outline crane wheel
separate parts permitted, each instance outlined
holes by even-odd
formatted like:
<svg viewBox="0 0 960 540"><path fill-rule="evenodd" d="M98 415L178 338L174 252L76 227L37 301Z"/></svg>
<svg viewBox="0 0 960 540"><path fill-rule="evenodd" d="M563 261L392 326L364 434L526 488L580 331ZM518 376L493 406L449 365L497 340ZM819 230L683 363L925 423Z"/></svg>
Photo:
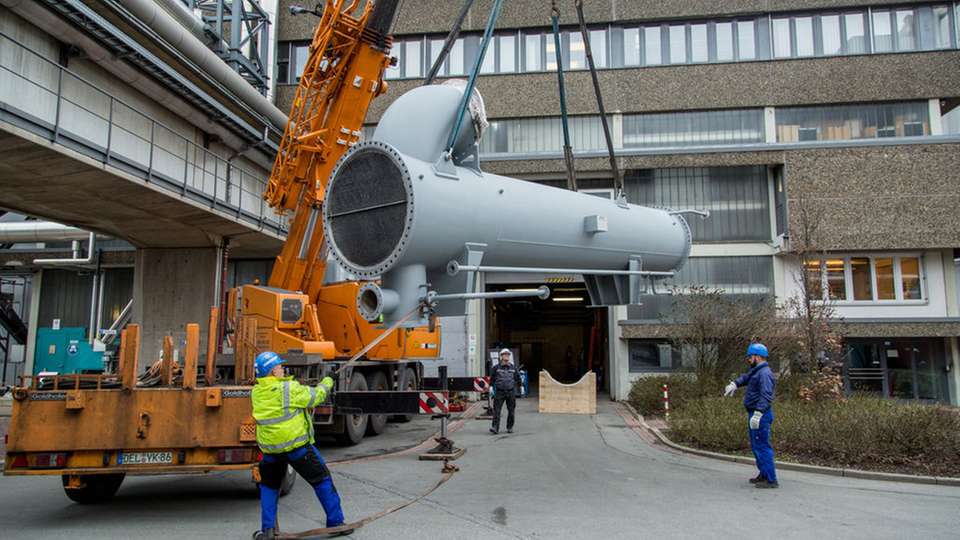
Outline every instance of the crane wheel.
<svg viewBox="0 0 960 540"><path fill-rule="evenodd" d="M117 492L125 477L125 473L107 474L84 475L80 477L81 487L68 488L70 481L70 475L62 475L62 482L66 496L71 500L80 504L95 504L108 502Z"/></svg>
<svg viewBox="0 0 960 540"><path fill-rule="evenodd" d="M406 381L406 387L401 390L416 391L418 387L416 372L411 368L406 368L404 380ZM392 420L399 423L406 423L411 421L414 415L408 414L402 415L395 415L391 417Z"/></svg>
<svg viewBox="0 0 960 540"><path fill-rule="evenodd" d="M369 417L366 431L366 435L371 436L379 435L385 430L387 422L387 415L383 414L371 414ZM378 370L367 374L367 381L368 389L372 391L385 391L389 390L387 378L383 372Z"/></svg>
<svg viewBox="0 0 960 540"><path fill-rule="evenodd" d="M366 431L369 418L368 415L344 415L344 431L337 435L337 440L342 444L350 446L358 444L362 441ZM356 370L351 375L347 390L350 391L366 391L368 388L365 377Z"/></svg>

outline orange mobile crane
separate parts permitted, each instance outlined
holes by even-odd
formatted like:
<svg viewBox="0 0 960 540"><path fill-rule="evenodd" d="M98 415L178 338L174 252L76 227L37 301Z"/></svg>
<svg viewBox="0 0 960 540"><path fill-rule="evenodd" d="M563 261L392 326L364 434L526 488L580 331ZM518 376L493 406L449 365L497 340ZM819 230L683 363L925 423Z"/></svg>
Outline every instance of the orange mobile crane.
<svg viewBox="0 0 960 540"><path fill-rule="evenodd" d="M367 2L358 18L353 18L360 1L330 1L323 10L291 108L290 115L264 197L271 206L281 212L294 211L289 235L275 263L267 286L247 285L230 291L227 312L228 325L235 330L235 364L241 371L235 378L250 382L253 356L267 349L283 354L290 368L299 368L306 379L318 377L321 370L340 367L336 360L349 358L378 338L382 339L364 355L365 361L351 363L350 373L341 378L341 391L416 389L421 375L417 359L437 357L440 337L438 327L396 329L383 338L381 329L358 314L355 301L360 284L354 280L326 285L327 256L321 212L326 185L332 169L347 150L361 139L363 122L372 99L386 91L383 75L391 60L389 30L398 3L394 1ZM366 431L376 435L385 428L386 415L336 415L317 425L320 431L334 432L347 442L358 443Z"/></svg>
<svg viewBox="0 0 960 540"><path fill-rule="evenodd" d="M201 473L219 470L251 470L256 481L257 448L250 402L254 354L265 349L285 354L295 375L307 382L338 368L339 375L333 402L316 409L314 417L318 430L332 431L351 443L382 429L388 415L422 413L417 390L425 386L447 388L444 369L439 379L425 380L419 359L437 356L440 331L436 326L392 330L388 335L356 314L357 282L324 284L326 260L322 222L319 218L326 179L337 160L361 135L362 122L372 99L386 91L383 74L390 61L390 29L398 0L381 0L374 4L357 0L327 0L312 42L309 60L299 86L265 197L279 211L294 211L290 234L275 265L268 286L247 285L231 292L227 318L235 325L235 355L231 366L216 362L218 309L212 307L203 375L200 379L200 325L188 323L181 365L174 360L174 342L169 336L165 339L163 359L138 376L139 326L131 324L122 332L117 373L24 377L15 390L4 473L8 475L61 475L68 497L83 504L111 499L127 474ZM366 352L359 362L344 362L346 358ZM457 384L473 388L473 379Z"/></svg>

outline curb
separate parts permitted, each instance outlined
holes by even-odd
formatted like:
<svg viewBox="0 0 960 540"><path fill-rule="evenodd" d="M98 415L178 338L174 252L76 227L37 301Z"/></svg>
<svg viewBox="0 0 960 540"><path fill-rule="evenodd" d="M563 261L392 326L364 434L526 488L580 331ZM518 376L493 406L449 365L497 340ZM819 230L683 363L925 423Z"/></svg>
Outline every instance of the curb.
<svg viewBox="0 0 960 540"><path fill-rule="evenodd" d="M960 478L927 476L869 471L821 466L781 461L774 461L778 469L834 476L863 479L934 485L953 486L960 487ZM629 403L621 402L639 423L641 427L651 433L663 444L677 451L718 460L750 465L754 465L754 460L748 457L725 454L693 448L676 443L671 440L658 429L646 423L643 417Z"/></svg>

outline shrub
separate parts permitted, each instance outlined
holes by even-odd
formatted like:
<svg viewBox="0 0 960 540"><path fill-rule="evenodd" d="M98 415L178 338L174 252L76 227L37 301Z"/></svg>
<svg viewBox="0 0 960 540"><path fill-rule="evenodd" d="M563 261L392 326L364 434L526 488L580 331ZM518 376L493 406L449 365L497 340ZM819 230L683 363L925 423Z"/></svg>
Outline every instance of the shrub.
<svg viewBox="0 0 960 540"><path fill-rule="evenodd" d="M778 401L775 406L776 417L772 430L772 440L777 454L787 459L839 467L907 472L934 475L960 476L960 410L948 407L905 403L871 397L856 396L846 400L807 401L797 400ZM705 449L737 453L750 451L747 430L747 416L741 404L733 399L703 398L687 402L670 417L671 436L676 441Z"/></svg>
<svg viewBox="0 0 960 540"><path fill-rule="evenodd" d="M691 373L680 373L660 376L654 376L642 377L634 382L627 400L641 415L663 415L662 387L664 383L668 384L671 411L681 408L688 402L701 397L722 395L723 383L705 381L696 377Z"/></svg>

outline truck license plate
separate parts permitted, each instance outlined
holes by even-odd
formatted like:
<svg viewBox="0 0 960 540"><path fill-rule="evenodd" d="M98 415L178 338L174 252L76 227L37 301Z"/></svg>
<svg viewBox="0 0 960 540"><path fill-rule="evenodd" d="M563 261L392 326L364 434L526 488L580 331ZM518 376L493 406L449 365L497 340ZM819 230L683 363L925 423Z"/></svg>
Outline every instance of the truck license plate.
<svg viewBox="0 0 960 540"><path fill-rule="evenodd" d="M159 464L172 464L173 460L173 453L170 451L162 451L158 452L119 452L117 461L118 465L136 465Z"/></svg>

